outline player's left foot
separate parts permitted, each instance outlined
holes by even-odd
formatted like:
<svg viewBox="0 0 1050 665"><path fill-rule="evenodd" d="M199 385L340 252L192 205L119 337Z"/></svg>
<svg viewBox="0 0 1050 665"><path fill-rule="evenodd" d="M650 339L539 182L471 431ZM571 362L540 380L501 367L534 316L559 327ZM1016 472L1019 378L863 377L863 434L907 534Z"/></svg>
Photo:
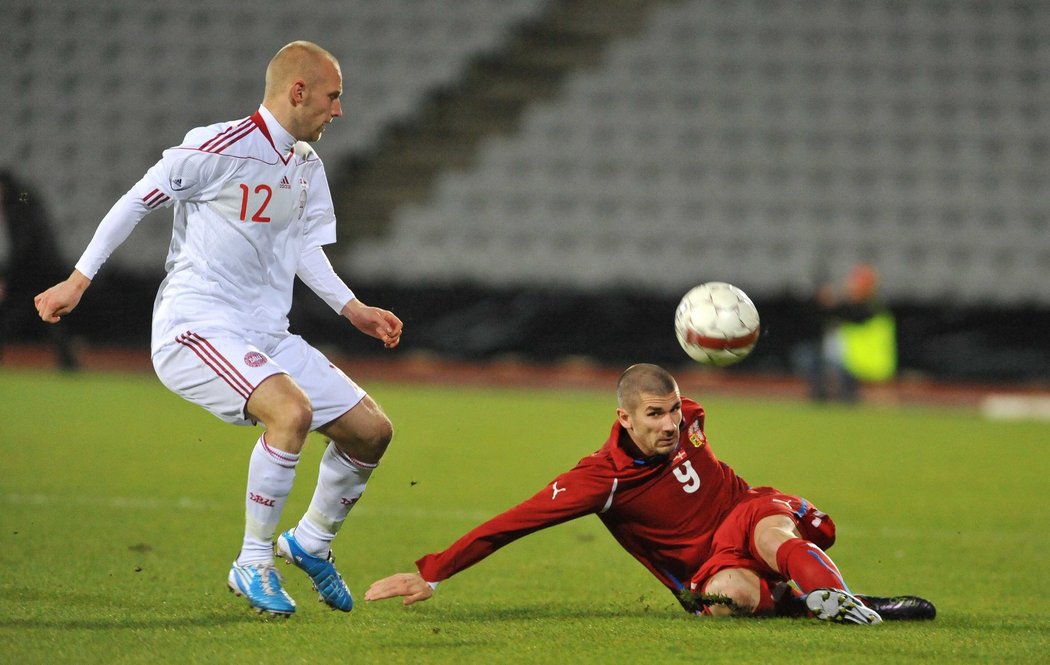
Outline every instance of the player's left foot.
<svg viewBox="0 0 1050 665"><path fill-rule="evenodd" d="M876 611L867 607L859 600L848 592L838 589L823 588L811 591L806 597L806 605L815 618L828 621L872 625L881 623L882 619Z"/></svg>
<svg viewBox="0 0 1050 665"><path fill-rule="evenodd" d="M353 608L353 600L350 592L334 565L334 559L330 552L326 558L317 557L305 551L296 540L291 529L280 535L277 540L277 554L289 563L293 564L308 574L313 582L313 588L319 593L320 599L331 607L348 613Z"/></svg>
<svg viewBox="0 0 1050 665"><path fill-rule="evenodd" d="M936 615L936 609L932 602L917 596L905 595L889 597L881 597L857 594L856 598L869 608L876 611L884 620L933 620Z"/></svg>

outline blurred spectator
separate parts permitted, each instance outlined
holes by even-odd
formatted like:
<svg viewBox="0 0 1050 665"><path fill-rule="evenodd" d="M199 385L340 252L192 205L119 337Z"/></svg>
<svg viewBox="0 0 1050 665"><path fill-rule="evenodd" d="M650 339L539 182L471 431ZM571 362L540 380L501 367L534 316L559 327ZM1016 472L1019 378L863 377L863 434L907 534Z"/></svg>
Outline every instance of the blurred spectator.
<svg viewBox="0 0 1050 665"><path fill-rule="evenodd" d="M850 272L840 295L831 284L822 286L816 294L815 306L824 328L820 340L804 344L797 350L796 357L806 374L811 398L818 401L831 400L853 402L859 399L859 383L888 381L894 377L897 367L896 325L892 313L880 299L878 293L879 276L875 268L868 264L857 264Z"/></svg>
<svg viewBox="0 0 1050 665"><path fill-rule="evenodd" d="M55 347L59 367L68 370L76 369L78 365L68 330L58 326L46 326L39 321L33 301L35 295L52 284L64 278L70 269L60 254L55 236L41 199L18 180L9 171L0 169L0 362L2 362L5 347L11 340L43 333L45 329Z"/></svg>

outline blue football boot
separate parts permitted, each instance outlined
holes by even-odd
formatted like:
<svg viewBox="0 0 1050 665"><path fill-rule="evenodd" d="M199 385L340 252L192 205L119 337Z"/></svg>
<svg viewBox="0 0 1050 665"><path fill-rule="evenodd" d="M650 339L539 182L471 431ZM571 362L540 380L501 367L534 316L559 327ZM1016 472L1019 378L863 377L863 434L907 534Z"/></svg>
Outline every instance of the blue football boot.
<svg viewBox="0 0 1050 665"><path fill-rule="evenodd" d="M353 606L353 600L350 592L334 565L334 559L330 551L325 559L312 555L305 551L296 540L291 529L279 535L277 542L277 554L288 562L295 565L306 573L312 580L314 590L318 592L320 599L334 609L349 612Z"/></svg>
<svg viewBox="0 0 1050 665"><path fill-rule="evenodd" d="M235 595L246 597L250 605L259 613L266 613L276 616L287 617L294 613L296 606L294 601L283 589L280 575L271 562L240 565L234 562L228 576L228 587Z"/></svg>

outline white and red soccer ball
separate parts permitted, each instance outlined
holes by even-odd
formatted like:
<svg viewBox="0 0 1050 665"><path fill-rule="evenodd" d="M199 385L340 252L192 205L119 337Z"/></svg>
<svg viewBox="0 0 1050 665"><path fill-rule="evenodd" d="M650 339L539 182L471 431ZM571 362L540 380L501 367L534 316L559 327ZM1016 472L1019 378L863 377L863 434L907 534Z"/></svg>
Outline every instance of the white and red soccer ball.
<svg viewBox="0 0 1050 665"><path fill-rule="evenodd" d="M676 310L674 319L676 336L681 346L690 357L703 364L722 367L738 362L750 354L758 340L760 320L757 309L749 297L740 288L724 282L707 282L691 289L682 298Z"/></svg>

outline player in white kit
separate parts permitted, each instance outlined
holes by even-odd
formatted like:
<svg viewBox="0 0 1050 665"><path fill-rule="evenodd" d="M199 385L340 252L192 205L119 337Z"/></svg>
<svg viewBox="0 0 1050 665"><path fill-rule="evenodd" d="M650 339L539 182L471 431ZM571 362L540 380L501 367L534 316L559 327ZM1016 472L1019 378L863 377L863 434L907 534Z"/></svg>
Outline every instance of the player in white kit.
<svg viewBox="0 0 1050 665"><path fill-rule="evenodd" d="M323 165L308 143L318 140L326 125L341 115L342 76L338 62L331 54L311 42L293 42L280 49L268 65L263 103L251 117L191 130L180 145L165 151L162 158L105 216L70 277L34 298L41 319L54 323L74 309L101 265L150 210L175 205L173 235L153 313L151 354L158 377L169 389L230 423L265 425L250 457L246 497L246 525L242 548L228 575L228 587L258 611L287 616L296 610L274 566L274 537L308 433L315 430L329 437L311 506L296 526L277 537L277 553L309 574L324 603L346 612L352 608L352 596L335 567L330 545L392 438L392 424L377 404L359 387L302 338L289 332L287 319L296 275L354 327L393 348L399 344L403 323L390 311L364 305L335 273L322 248L336 240L336 219Z"/></svg>

